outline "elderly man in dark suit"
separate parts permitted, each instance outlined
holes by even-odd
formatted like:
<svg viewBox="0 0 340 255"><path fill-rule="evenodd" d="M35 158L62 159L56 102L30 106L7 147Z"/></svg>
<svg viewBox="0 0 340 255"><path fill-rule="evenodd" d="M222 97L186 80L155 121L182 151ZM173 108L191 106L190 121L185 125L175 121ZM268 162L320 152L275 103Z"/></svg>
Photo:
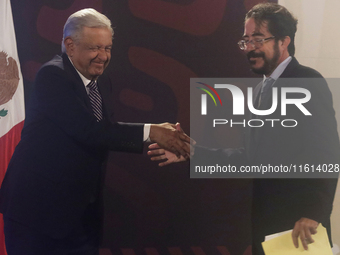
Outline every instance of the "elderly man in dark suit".
<svg viewBox="0 0 340 255"><path fill-rule="evenodd" d="M277 4L265 3L254 6L247 14L245 20L243 39L239 42L239 46L246 54L252 69L255 73L264 75L264 81L255 88L253 100L258 109L269 109L272 104L271 93L264 92L273 88L300 87L307 89L311 94L311 99L304 106L311 112L312 116L306 116L294 105L290 105L287 109L287 119L297 119L299 124L295 128L273 127L269 125L256 129L248 127L246 131L244 148L236 149L224 149L214 150L195 146L193 158L212 158L216 159L216 155L227 164L231 162L246 165L258 165L262 164L281 165L327 164L334 166L339 163L340 155L340 148L334 109L332 103L332 96L326 82L316 70L300 65L294 57L294 40L297 27L297 21L287 9ZM253 255L259 255L264 254L260 243L264 241L265 236L293 228L292 237L294 245L298 248L298 238L300 238L304 248L308 250L308 244L313 242L312 234L316 234L316 229L319 223L326 227L331 243L330 218L335 191L337 183L337 178L329 179L325 178L319 179L283 179L254 179L253 184L252 226L253 248ZM162 149L157 149L157 145L151 145L152 151L148 151L154 160L167 159L162 165L180 161L185 159L178 159ZM281 113L279 108L267 117L267 119L281 119ZM302 79L296 80L283 78L312 78L315 82L304 83Z"/></svg>
<svg viewBox="0 0 340 255"><path fill-rule="evenodd" d="M31 96L21 140L14 153L1 187L0 198L0 211L4 215L6 247L9 255L39 254L43 255L84 254L98 254L99 249L100 223L99 197L101 170L109 150L114 150L141 153L144 140L155 141L178 155L186 156L189 151L187 144L190 140L183 132L179 132L173 124L143 124L111 123L109 117L111 113L103 104L103 98L108 97L111 89L109 77L103 74L110 60L113 34L110 20L105 16L92 9L84 9L71 15L65 25L62 46L63 55L55 57L41 68L37 75L34 89Z"/></svg>

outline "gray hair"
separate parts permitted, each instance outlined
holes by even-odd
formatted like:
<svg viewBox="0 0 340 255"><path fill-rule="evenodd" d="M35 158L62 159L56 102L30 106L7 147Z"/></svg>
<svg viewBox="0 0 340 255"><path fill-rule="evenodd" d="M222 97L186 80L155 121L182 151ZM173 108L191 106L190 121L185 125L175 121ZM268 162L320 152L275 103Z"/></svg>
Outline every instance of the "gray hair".
<svg viewBox="0 0 340 255"><path fill-rule="evenodd" d="M64 26L62 44L62 52L65 53L66 49L64 43L64 39L67 37L71 37L75 41L79 41L82 35L83 27L96 28L108 28L111 32L113 37L113 30L111 26L111 22L106 16L91 8L86 8L88 9L83 9L72 14L67 20Z"/></svg>

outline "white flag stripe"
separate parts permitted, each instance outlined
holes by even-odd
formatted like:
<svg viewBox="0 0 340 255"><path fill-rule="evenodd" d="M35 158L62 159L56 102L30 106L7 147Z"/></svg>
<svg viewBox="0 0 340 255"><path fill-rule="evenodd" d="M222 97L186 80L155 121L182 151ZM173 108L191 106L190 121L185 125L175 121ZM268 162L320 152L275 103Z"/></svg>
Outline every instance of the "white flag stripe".
<svg viewBox="0 0 340 255"><path fill-rule="evenodd" d="M19 84L17 89L14 95L11 100L4 104L0 105L0 111L4 109L9 111L5 117L0 117L0 138L4 135L14 126L24 120L25 117L24 112L24 99L23 82L17 50L15 33L12 15L11 5L9 0L0 0L0 35L0 52L2 51L8 54L8 57L12 57L16 61L19 71Z"/></svg>

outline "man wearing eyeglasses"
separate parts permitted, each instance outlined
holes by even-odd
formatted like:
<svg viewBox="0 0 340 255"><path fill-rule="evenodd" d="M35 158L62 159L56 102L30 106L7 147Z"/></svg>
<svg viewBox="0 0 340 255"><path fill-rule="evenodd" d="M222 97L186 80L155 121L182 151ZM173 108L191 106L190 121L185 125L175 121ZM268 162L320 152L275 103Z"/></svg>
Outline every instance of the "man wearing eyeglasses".
<svg viewBox="0 0 340 255"><path fill-rule="evenodd" d="M294 245L298 248L298 238L302 243L304 249L308 250L308 244L314 242L312 235L316 233L316 229L319 223L326 227L331 242L330 217L336 187L338 179L254 179L253 188L252 227L253 235L253 255L264 254L261 245L264 240L264 236L293 228L292 237ZM297 21L287 9L279 5L266 3L255 6L246 14L243 39L238 43L240 48L245 52L253 72L264 75L264 82L258 85L256 89L260 95L254 98L259 101L259 107L267 102L261 102L261 93L268 87L292 86L291 82L287 84L280 83L280 78L322 78L321 74L311 68L300 65L294 56L295 50L294 40L297 27ZM303 127L296 130L295 134L283 137L289 142L285 144L276 137L282 133L268 132L258 139L264 140L272 140L268 147L259 147L267 143L259 143L257 151L253 153L257 158L267 154L267 157L274 158L275 152L280 154L276 160L283 162L323 162L327 160L338 163L339 153L339 141L332 103L332 97L327 85L319 84L316 88L308 88L311 92L312 99L309 105L313 115L313 124L309 126L303 122L299 124ZM308 138L306 134L311 134ZM291 156L287 156L292 152Z"/></svg>
<svg viewBox="0 0 340 255"><path fill-rule="evenodd" d="M321 84L308 84L307 88L311 93L312 97L307 107L312 111L312 118L302 116L297 107L290 108L289 116L299 116L299 127L295 129L283 128L264 128L258 133L250 128L246 131L245 147L240 149L210 150L195 145L194 157L216 158L216 153L220 153L226 163L235 161L251 165L259 165L265 162L273 165L305 163L338 163L340 156L340 147L334 110L332 104L332 97L327 85L320 73L313 69L300 65L294 56L295 51L294 40L297 27L297 21L287 9L277 4L265 3L254 6L246 15L243 38L238 44L241 50L245 52L253 72L264 76L264 80L254 90L254 105L258 109L270 109L271 99L265 91L274 87L280 88L285 87L299 86L302 84L288 83L283 78L320 78ZM298 179L254 179L253 184L252 226L253 248L253 255L264 255L261 244L264 240L265 236L293 228L292 237L294 245L298 248L298 238L302 243L304 249L308 250L308 245L314 241L312 235L316 233L316 229L320 222L327 229L330 241L330 216L337 183L337 179ZM168 159L160 165L181 161L166 151L158 149L157 145L151 145L151 149L156 149L149 152L153 160ZM267 118L274 119L274 114Z"/></svg>

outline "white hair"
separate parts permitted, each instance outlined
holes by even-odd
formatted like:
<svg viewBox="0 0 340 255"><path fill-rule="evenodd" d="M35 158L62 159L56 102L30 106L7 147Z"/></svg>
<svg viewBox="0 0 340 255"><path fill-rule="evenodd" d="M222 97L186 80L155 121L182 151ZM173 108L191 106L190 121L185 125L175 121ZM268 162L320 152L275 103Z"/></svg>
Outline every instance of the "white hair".
<svg viewBox="0 0 340 255"><path fill-rule="evenodd" d="M96 28L106 28L110 30L113 36L114 32L111 26L111 22L106 16L91 8L87 8L76 12L71 15L67 20L64 26L62 44L62 53L66 52L66 47L65 49L64 41L66 37L71 37L75 41L79 41L82 35L83 27Z"/></svg>

